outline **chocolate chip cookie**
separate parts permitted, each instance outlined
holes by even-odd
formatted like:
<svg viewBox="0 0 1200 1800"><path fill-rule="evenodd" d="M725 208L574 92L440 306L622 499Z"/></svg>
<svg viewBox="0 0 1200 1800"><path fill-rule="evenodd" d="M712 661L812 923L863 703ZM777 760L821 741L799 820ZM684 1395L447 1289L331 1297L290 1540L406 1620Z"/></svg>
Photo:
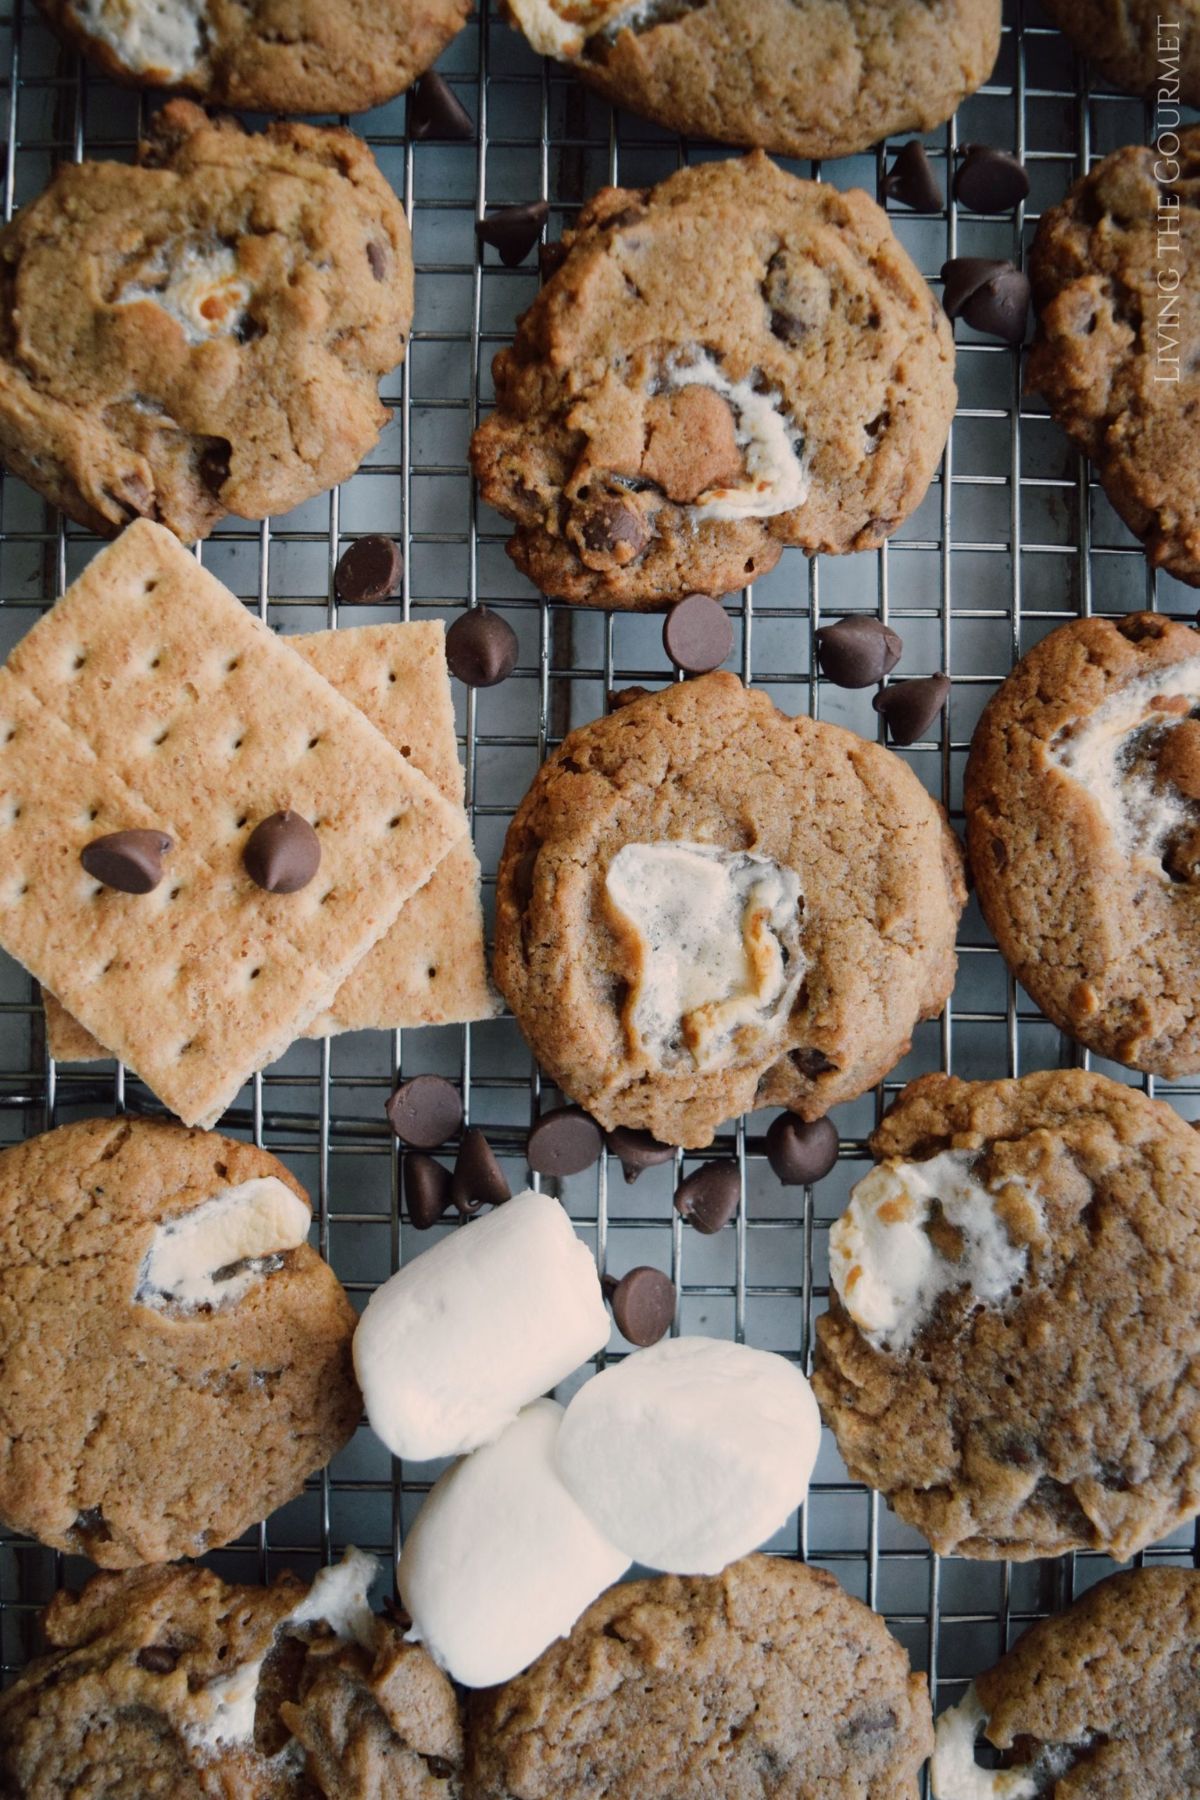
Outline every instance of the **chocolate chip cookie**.
<svg viewBox="0 0 1200 1800"><path fill-rule="evenodd" d="M972 1083L932 1074L907 1087L870 1140L879 1166L855 1186L846 1212L830 1232L830 1308L819 1322L814 1389L850 1474L882 1492L898 1516L921 1531L940 1553L1023 1560L1089 1548L1125 1560L1200 1510L1200 1136L1169 1107L1098 1074L1054 1070L1006 1081Z"/></svg>
<svg viewBox="0 0 1200 1800"><path fill-rule="evenodd" d="M1028 1792L1056 1800L1145 1800L1150 1795L1192 1800L1200 1793L1200 1692L1196 1680L1196 1646L1200 1636L1200 1573L1185 1567L1149 1566L1110 1577L1093 1587L1065 1613L1035 1623L999 1663L978 1677L962 1702L939 1718L932 1771L935 1800L959 1800L964 1793L984 1795L993 1781L996 1800ZM988 1777L976 1763L974 1749L980 1735L1006 1755L1004 1775Z"/></svg>
<svg viewBox="0 0 1200 1800"><path fill-rule="evenodd" d="M831 1574L793 1562L756 1556L734 1564L715 1578L660 1577L612 1587L526 1672L499 1688L471 1696L467 1717L467 1800L583 1800L600 1792L609 1800L644 1800L651 1795L687 1795L690 1800L759 1800L768 1793L824 1800L853 1793L867 1800L917 1800L919 1771L933 1742L925 1677L910 1672L907 1656L877 1615L845 1593Z"/></svg>
<svg viewBox="0 0 1200 1800"><path fill-rule="evenodd" d="M1000 0L704 0L583 0L506 0L507 13L539 52L563 61L613 102L680 132L797 157L833 157L861 152L882 138L910 130L927 131L946 120L991 73L1000 43Z"/></svg>
<svg viewBox="0 0 1200 1800"><path fill-rule="evenodd" d="M249 136L231 120L211 121L191 102L173 101L156 117L139 163L63 163L46 191L0 232L0 460L87 528L110 535L139 514L160 521L187 542L205 536L227 511L257 519L285 511L353 474L389 416L377 397L378 380L402 359L412 308L411 247L404 211L365 146L349 132L283 124Z"/></svg>
<svg viewBox="0 0 1200 1800"><path fill-rule="evenodd" d="M639 699L571 734L542 767L509 830L498 874L495 977L546 1072L605 1127L644 1128L663 1144L702 1147L724 1120L754 1107L787 1106L809 1120L874 1085L906 1051L915 1023L940 1011L954 981L954 928L964 901L960 851L942 813L899 757L840 728L783 714L731 674L714 673Z"/></svg>
<svg viewBox="0 0 1200 1800"><path fill-rule="evenodd" d="M1104 159L1041 221L1028 264L1040 322L1027 369L1027 386L1044 395L1056 420L1095 465L1113 507L1143 544L1150 562L1194 586L1200 584L1200 468L1195 421L1200 404L1200 366L1187 350L1200 339L1200 126L1181 131L1178 156L1166 157L1153 147L1129 146Z"/></svg>
<svg viewBox="0 0 1200 1800"><path fill-rule="evenodd" d="M468 18L472 0L38 0L50 22L71 46L91 57L110 77L136 86L180 90L211 104L282 113L352 113L381 104L407 88L437 57Z"/></svg>
<svg viewBox="0 0 1200 1800"><path fill-rule="evenodd" d="M49 1654L32 1663L0 1701L0 1790L23 1800L139 1800L195 1800L219 1794L246 1800L333 1800L386 1795L392 1800L458 1800L461 1732L454 1690L426 1653L370 1611L365 1595L376 1568L371 1559L352 1549L340 1565L320 1571L310 1589L289 1573L264 1588L228 1585L206 1568L153 1568L94 1577L79 1595L60 1591L44 1615Z"/></svg>
<svg viewBox="0 0 1200 1800"><path fill-rule="evenodd" d="M873 548L894 531L922 499L942 453L956 398L953 343L948 322L881 211L865 194L798 180L759 155L684 169L651 191L602 190L565 237L566 259L520 322L515 344L494 360L497 408L473 436L472 463L484 498L517 524L508 554L544 592L567 600L621 608L657 608L693 592L719 594L753 581L773 567L786 544L826 553Z"/></svg>
<svg viewBox="0 0 1200 1800"><path fill-rule="evenodd" d="M1051 633L1024 658L988 704L975 734L966 773L965 802L970 858L982 909L1012 970L1050 1020L1096 1052L1146 1071L1174 1077L1200 1068L1200 1001L1194 976L1200 949L1200 638L1193 629L1149 613L1072 621Z"/></svg>
<svg viewBox="0 0 1200 1800"><path fill-rule="evenodd" d="M1111 84L1136 94L1148 93L1163 84L1179 84L1178 98L1190 106L1200 105L1200 3L1196 0L1176 0L1166 9L1156 0L1043 0L1044 10Z"/></svg>
<svg viewBox="0 0 1200 1800"><path fill-rule="evenodd" d="M206 1132L144 1119L90 1120L62 1127L0 1154L0 1517L11 1527L112 1569L195 1554L230 1540L288 1499L350 1438L362 1410L349 1352L356 1314L331 1270L305 1241L311 1221L308 1199L283 1164L261 1150Z"/></svg>

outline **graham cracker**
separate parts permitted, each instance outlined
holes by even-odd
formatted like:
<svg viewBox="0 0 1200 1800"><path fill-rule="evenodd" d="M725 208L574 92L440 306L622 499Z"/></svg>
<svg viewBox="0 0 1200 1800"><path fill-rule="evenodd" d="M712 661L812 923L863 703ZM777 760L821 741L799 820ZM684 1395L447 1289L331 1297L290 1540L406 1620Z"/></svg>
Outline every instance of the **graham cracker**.
<svg viewBox="0 0 1200 1800"><path fill-rule="evenodd" d="M102 553L18 645L0 674L0 943L188 1124L212 1125L252 1072L277 1057L320 1011L465 830L465 818L361 713L198 564L166 529L139 520ZM317 877L296 895L268 894L254 885L241 864L242 848L257 821L287 807L305 815L319 830L323 857ZM95 836L131 826L158 827L174 839L164 881L148 896L105 889L83 870L79 852Z"/></svg>

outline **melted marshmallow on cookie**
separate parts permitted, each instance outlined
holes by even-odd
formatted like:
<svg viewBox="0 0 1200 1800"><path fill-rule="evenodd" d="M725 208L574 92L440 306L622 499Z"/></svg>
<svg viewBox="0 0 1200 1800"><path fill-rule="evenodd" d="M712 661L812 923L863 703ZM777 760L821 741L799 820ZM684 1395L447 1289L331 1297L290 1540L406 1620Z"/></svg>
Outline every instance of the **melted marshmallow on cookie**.
<svg viewBox="0 0 1200 1800"><path fill-rule="evenodd" d="M639 23L649 22L656 8L657 0L581 0L509 0L509 12L538 54L562 60L574 60L581 55L589 38L625 27L635 28Z"/></svg>
<svg viewBox="0 0 1200 1800"><path fill-rule="evenodd" d="M83 29L113 50L127 69L157 80L161 85L174 85L190 73L201 59L203 20L207 11L205 0L76 0L73 8Z"/></svg>
<svg viewBox="0 0 1200 1800"><path fill-rule="evenodd" d="M972 1682L961 1702L941 1715L936 1724L936 1745L931 1764L931 1780L935 1800L1035 1800L1070 1768L1085 1745L1051 1747L1041 1753L1035 1762L1007 1770L987 1770L976 1761L975 1749L989 1719Z"/></svg>
<svg viewBox="0 0 1200 1800"><path fill-rule="evenodd" d="M803 459L804 437L799 428L781 409L783 396L777 391L761 392L751 379L731 383L712 356L700 351L687 363L672 366L668 383L673 392L692 386L708 387L726 400L734 416L736 443L743 456L744 475L738 484L717 486L700 495L693 506L696 520L729 520L772 517L803 505L809 493L809 475Z"/></svg>
<svg viewBox="0 0 1200 1800"><path fill-rule="evenodd" d="M232 335L236 331L251 297L250 284L238 274L236 251L224 244L201 245L190 243L182 246L163 245L143 271L145 278L127 285L116 298L119 306L147 300L157 305L179 324L189 345L198 345L216 337Z"/></svg>
<svg viewBox="0 0 1200 1800"><path fill-rule="evenodd" d="M238 1302L258 1279L280 1266L279 1258L305 1241L311 1222L310 1210L278 1177L258 1177L228 1189L158 1226L139 1271L134 1297L137 1303L158 1309L214 1307Z"/></svg>

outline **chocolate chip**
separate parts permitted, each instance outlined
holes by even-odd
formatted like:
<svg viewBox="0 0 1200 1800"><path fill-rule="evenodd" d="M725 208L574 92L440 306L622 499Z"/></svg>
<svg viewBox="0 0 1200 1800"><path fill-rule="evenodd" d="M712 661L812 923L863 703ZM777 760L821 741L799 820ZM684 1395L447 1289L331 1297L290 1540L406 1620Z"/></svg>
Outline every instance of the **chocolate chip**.
<svg viewBox="0 0 1200 1800"><path fill-rule="evenodd" d="M212 497L219 499L225 484L229 477L232 452L232 445L228 439L214 437L206 441L198 456L197 467L200 480Z"/></svg>
<svg viewBox="0 0 1200 1800"><path fill-rule="evenodd" d="M403 571L403 560L399 546L389 537L373 534L358 539L343 552L336 566L334 578L335 591L340 602L351 604L381 602L396 593Z"/></svg>
<svg viewBox="0 0 1200 1800"><path fill-rule="evenodd" d="M153 891L163 879L163 859L173 847L173 840L164 832L144 829L130 829L104 835L88 843L81 852L80 860L86 872L109 888L123 893L141 895Z"/></svg>
<svg viewBox="0 0 1200 1800"><path fill-rule="evenodd" d="M819 663L824 674L837 685L849 689L859 689L877 684L897 665L903 650L902 640L892 629L874 617L860 615L845 618L831 625L822 627L815 634Z"/></svg>
<svg viewBox="0 0 1200 1800"><path fill-rule="evenodd" d="M446 637L446 656L451 672L468 686L478 688L496 686L512 673L518 659L518 641L514 630L505 619L484 606L477 606L463 614L451 625Z"/></svg>
<svg viewBox="0 0 1200 1800"><path fill-rule="evenodd" d="M733 1161L713 1161L705 1164L682 1182L675 1191L674 1204L680 1215L703 1234L715 1234L724 1228L737 1213L741 1189L739 1165Z"/></svg>
<svg viewBox="0 0 1200 1800"><path fill-rule="evenodd" d="M385 246L371 239L367 244L366 252L371 271L376 281L382 282L386 276L388 265L388 254Z"/></svg>
<svg viewBox="0 0 1200 1800"><path fill-rule="evenodd" d="M883 195L919 212L940 213L945 205L944 196L924 147L919 141L913 140L902 147L883 179Z"/></svg>
<svg viewBox="0 0 1200 1800"><path fill-rule="evenodd" d="M408 106L408 133L411 140L473 141L476 135L475 126L469 114L442 76L434 71L426 71L410 96Z"/></svg>
<svg viewBox="0 0 1200 1800"><path fill-rule="evenodd" d="M672 1161L676 1153L674 1147L663 1145L647 1131L619 1126L606 1133L607 1148L620 1160L626 1184L633 1184L646 1169Z"/></svg>
<svg viewBox="0 0 1200 1800"><path fill-rule="evenodd" d="M499 1205L511 1198L511 1189L482 1131L473 1127L466 1132L456 1161L451 1182L451 1200L461 1210L475 1210L480 1204Z"/></svg>
<svg viewBox="0 0 1200 1800"><path fill-rule="evenodd" d="M1017 157L986 145L970 144L963 147L963 159L955 179L954 190L957 200L972 211L984 214L1000 214L1014 210L1029 195L1030 183L1025 166Z"/></svg>
<svg viewBox="0 0 1200 1800"><path fill-rule="evenodd" d="M142 1647L137 1653L136 1662L141 1668L156 1674L167 1674L173 1672L180 1658L181 1650L164 1644L153 1644Z"/></svg>
<svg viewBox="0 0 1200 1800"><path fill-rule="evenodd" d="M1027 277L1010 262L981 258L958 258L946 263L941 271L944 284L943 306L951 319L963 318L974 328L1016 347L1023 342L1027 326L1030 300L1030 287Z"/></svg>
<svg viewBox="0 0 1200 1800"><path fill-rule="evenodd" d="M528 1135L526 1154L530 1168L540 1174L551 1176L567 1176L582 1172L597 1162L603 1149L603 1134L592 1118L579 1107L563 1107L546 1113L535 1124Z"/></svg>
<svg viewBox="0 0 1200 1800"><path fill-rule="evenodd" d="M837 1065L822 1052L814 1047L800 1047L790 1052L790 1059L800 1074L809 1079L815 1079L825 1073L835 1070Z"/></svg>
<svg viewBox="0 0 1200 1800"><path fill-rule="evenodd" d="M451 1203L451 1173L431 1157L419 1151L412 1151L405 1156L403 1162L403 1192L410 1220L414 1227L420 1230L428 1229L440 1220Z"/></svg>
<svg viewBox="0 0 1200 1800"><path fill-rule="evenodd" d="M300 891L313 880L322 858L320 840L315 828L300 815L285 809L262 820L251 833L243 851L243 864L251 879L261 888L272 893L290 894Z"/></svg>
<svg viewBox="0 0 1200 1800"><path fill-rule="evenodd" d="M428 1755L424 1758L429 1775L436 1780L443 1781L451 1779L455 1772L454 1765L446 1759L435 1755Z"/></svg>
<svg viewBox="0 0 1200 1800"><path fill-rule="evenodd" d="M405 1144L421 1150L429 1150L439 1147L458 1131L463 1119L462 1101L456 1088L442 1076L427 1074L411 1078L401 1083L389 1097L384 1110L393 1131Z"/></svg>
<svg viewBox="0 0 1200 1800"><path fill-rule="evenodd" d="M538 260L539 276L543 284L551 280L561 267L569 254L568 247L560 241L550 243L539 244Z"/></svg>
<svg viewBox="0 0 1200 1800"><path fill-rule="evenodd" d="M638 1347L648 1347L658 1342L666 1334L674 1320L677 1296L675 1287L667 1275L650 1266L640 1266L631 1270L618 1281L604 1283L617 1327L627 1341Z"/></svg>
<svg viewBox="0 0 1200 1800"><path fill-rule="evenodd" d="M733 626L729 615L719 603L705 595L693 594L677 602L665 617L662 636L666 653L677 668L687 673L701 674L718 668L729 655L733 642Z"/></svg>
<svg viewBox="0 0 1200 1800"><path fill-rule="evenodd" d="M786 1186L803 1186L819 1181L834 1167L838 1157L839 1144L837 1130L827 1118L807 1123L788 1112L773 1121L766 1134L765 1147L769 1164L779 1181Z"/></svg>
<svg viewBox="0 0 1200 1800"><path fill-rule="evenodd" d="M627 549L631 561L645 549L650 537L650 529L641 512L615 497L610 497L589 511L583 523L582 534L586 548L594 553L616 555Z"/></svg>
<svg viewBox="0 0 1200 1800"><path fill-rule="evenodd" d="M503 208L476 223L476 234L479 241L496 249L505 267L517 267L524 261L539 239L549 213L549 201L541 200L527 204Z"/></svg>
<svg viewBox="0 0 1200 1800"><path fill-rule="evenodd" d="M874 709L885 718L890 739L895 745L908 746L925 737L943 709L951 691L951 681L943 673L930 677L897 683L877 694L873 701Z"/></svg>

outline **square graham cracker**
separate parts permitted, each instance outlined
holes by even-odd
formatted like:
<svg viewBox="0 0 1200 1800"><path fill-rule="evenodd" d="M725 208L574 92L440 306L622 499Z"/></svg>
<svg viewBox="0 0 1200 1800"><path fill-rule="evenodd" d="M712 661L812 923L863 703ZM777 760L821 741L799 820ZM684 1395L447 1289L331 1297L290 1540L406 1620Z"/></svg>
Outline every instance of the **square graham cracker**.
<svg viewBox="0 0 1200 1800"><path fill-rule="evenodd" d="M333 999L342 983L465 831L465 818L359 711L199 565L166 529L139 520L108 547L16 647L0 672L0 942L100 1041L125 1062L188 1124L214 1124L253 1071L274 1060ZM271 895L256 886L242 868L242 849L256 822L289 807L318 827L323 852L317 877L299 893ZM157 827L173 838L164 880L148 896L105 889L83 870L79 853L94 837L130 826Z"/></svg>

